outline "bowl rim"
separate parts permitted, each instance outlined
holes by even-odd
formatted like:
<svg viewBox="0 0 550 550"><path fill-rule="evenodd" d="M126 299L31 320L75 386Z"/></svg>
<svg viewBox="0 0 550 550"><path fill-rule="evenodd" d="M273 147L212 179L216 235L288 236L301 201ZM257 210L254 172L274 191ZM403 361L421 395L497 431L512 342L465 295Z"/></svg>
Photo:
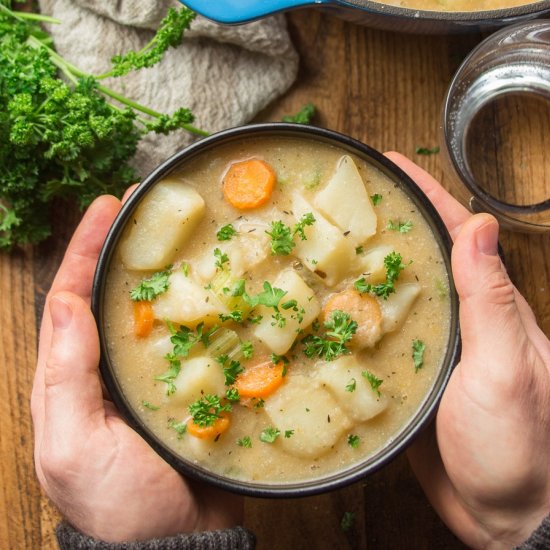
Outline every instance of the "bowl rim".
<svg viewBox="0 0 550 550"><path fill-rule="evenodd" d="M441 218L424 193L406 174L385 156L357 140L334 131L318 127L288 123L262 123L231 128L202 139L177 152L151 172L126 201L110 229L100 253L93 281L91 306L98 328L101 352L100 371L110 397L129 425L169 464L182 474L232 492L255 497L287 498L308 496L333 490L351 484L378 470L401 453L433 418L450 375L459 358L461 346L458 319L458 299L452 275L450 260L452 240ZM214 148L235 141L260 137L290 137L319 140L356 155L382 171L411 198L426 220L438 242L447 270L449 280L451 319L447 350L440 370L432 384L431 389L423 399L411 421L406 425L385 445L367 459L326 476L304 481L280 484L251 482L222 476L177 455L150 429L139 418L125 397L113 370L107 348L104 330L103 303L109 264L119 239L128 220L150 188L185 162Z"/></svg>

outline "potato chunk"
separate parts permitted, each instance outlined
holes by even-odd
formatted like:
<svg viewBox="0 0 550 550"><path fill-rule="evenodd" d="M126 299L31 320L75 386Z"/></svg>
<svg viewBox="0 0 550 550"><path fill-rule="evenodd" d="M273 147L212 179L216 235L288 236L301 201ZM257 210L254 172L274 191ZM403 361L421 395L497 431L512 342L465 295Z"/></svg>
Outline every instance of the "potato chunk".
<svg viewBox="0 0 550 550"><path fill-rule="evenodd" d="M173 395L168 397L170 401L181 405L183 413L187 416L187 406L196 401L206 394L212 394L223 395L225 392L225 378L221 366L211 357L200 356L182 361L181 371L175 379L174 383L176 387L176 391Z"/></svg>
<svg viewBox="0 0 550 550"><path fill-rule="evenodd" d="M388 404L387 397L382 394L378 396L377 392L373 390L368 381L361 373L366 369L357 362L356 356L351 355L341 357L335 361L318 364L315 371L317 378L334 397L347 415L356 422L361 422L369 420L384 411ZM351 385L355 387L354 391L346 390Z"/></svg>
<svg viewBox="0 0 550 550"><path fill-rule="evenodd" d="M182 324L186 326L193 327L202 322L209 324L216 322L220 313L227 313L227 309L221 303L213 293L198 284L178 270L170 276L170 286L168 291L158 297L153 303L155 318L163 320L167 319L173 322Z"/></svg>
<svg viewBox="0 0 550 550"><path fill-rule="evenodd" d="M377 217L362 178L353 159L346 155L339 159L335 172L325 188L318 193L313 201L315 205L328 219L339 227L342 232L349 232L347 238L356 246L364 242L376 233L377 227Z"/></svg>
<svg viewBox="0 0 550 550"><path fill-rule="evenodd" d="M382 329L383 333L391 332L397 329L405 320L413 304L421 290L421 286L416 283L406 283L401 285L396 285L396 292L390 295L387 300L380 300L380 304L382 312Z"/></svg>
<svg viewBox="0 0 550 550"><path fill-rule="evenodd" d="M138 270L156 270L161 269L172 262L174 256L185 244L204 215L205 203L203 199L192 186L177 180L165 179L153 188L139 206L133 216L133 220L128 224L130 229L126 237L121 243L120 248L122 261L127 269Z"/></svg>
<svg viewBox="0 0 550 550"><path fill-rule="evenodd" d="M297 336L299 330L308 327L318 315L320 311L320 305L313 291L294 270L288 269L279 274L272 286L288 292L281 300L279 307L280 313L284 320L284 325L280 328L273 318L274 309L263 306L256 307L258 314L262 315L262 319L254 331L254 335L261 340L275 353L280 355L285 353L289 350ZM281 305L291 301L295 300L297 305L285 310Z"/></svg>
<svg viewBox="0 0 550 550"><path fill-rule="evenodd" d="M274 426L283 433L288 430L294 430L290 438L279 437L278 442L286 452L298 456L313 458L319 457L329 451L347 429L351 428L352 423L329 392L321 387L319 382L304 376L299 375L290 377L287 381L273 396L266 400L264 408Z"/></svg>
<svg viewBox="0 0 550 550"><path fill-rule="evenodd" d="M354 246L342 233L336 226L331 223L302 196L296 193L292 197L292 211L297 220L307 213L313 214L315 221L312 225L305 228L306 241L295 237L296 246L294 252L311 271L319 275L328 286L333 286L348 275L349 267L356 256Z"/></svg>

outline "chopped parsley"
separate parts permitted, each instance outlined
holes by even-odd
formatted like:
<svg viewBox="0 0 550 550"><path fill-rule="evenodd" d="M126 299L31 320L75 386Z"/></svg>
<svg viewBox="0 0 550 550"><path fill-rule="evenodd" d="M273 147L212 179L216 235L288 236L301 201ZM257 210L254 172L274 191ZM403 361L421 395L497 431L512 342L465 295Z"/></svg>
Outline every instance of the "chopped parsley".
<svg viewBox="0 0 550 550"><path fill-rule="evenodd" d="M237 388L230 388L226 390L225 396L229 401L236 402L240 400L240 396Z"/></svg>
<svg viewBox="0 0 550 550"><path fill-rule="evenodd" d="M305 213L301 218L295 226L293 231L293 235L298 234L302 241L307 240L305 233L305 227L313 225L316 221L312 213Z"/></svg>
<svg viewBox="0 0 550 550"><path fill-rule="evenodd" d="M426 346L425 343L418 339L414 339L412 345L412 356L414 364L415 372L422 368L424 363L424 354Z"/></svg>
<svg viewBox="0 0 550 550"><path fill-rule="evenodd" d="M384 259L384 264L386 271L386 282L373 285L366 282L365 278L361 278L354 282L354 287L361 293L372 293L386 300L390 294L395 292L395 284L401 272L406 266L402 262L402 256L398 253L394 251L387 255Z"/></svg>
<svg viewBox="0 0 550 550"><path fill-rule="evenodd" d="M285 430L284 435L285 438L290 438L293 434L294 436L294 430L290 429L291 430Z"/></svg>
<svg viewBox="0 0 550 550"><path fill-rule="evenodd" d="M248 322L252 324L259 324L263 318L263 316L262 315L259 315L251 317L249 316L247 319Z"/></svg>
<svg viewBox="0 0 550 550"><path fill-rule="evenodd" d="M350 446L355 449L359 447L360 443L360 438L358 435L350 434L347 441Z"/></svg>
<svg viewBox="0 0 550 550"><path fill-rule="evenodd" d="M291 308L295 310L293 311L297 311L297 307L298 303L294 298L293 300L289 300L281 304L281 308L285 310L291 309Z"/></svg>
<svg viewBox="0 0 550 550"><path fill-rule="evenodd" d="M162 374L155 377L154 376L154 380L164 382L167 384L166 395L170 396L175 393L176 387L174 381L178 375L181 369L181 363L179 359L172 354L168 354L164 357L170 362L170 366L168 370Z"/></svg>
<svg viewBox="0 0 550 550"><path fill-rule="evenodd" d="M169 279L172 272L172 265L165 267L165 270L155 273L150 277L142 280L139 285L130 291L130 296L133 301L151 301L168 290L170 284Z"/></svg>
<svg viewBox="0 0 550 550"><path fill-rule="evenodd" d="M265 428L260 434L260 441L264 442L265 443L274 443L279 436L281 431L276 428L270 426L270 427Z"/></svg>
<svg viewBox="0 0 550 550"><path fill-rule="evenodd" d="M218 240L219 241L226 241L230 240L233 236L237 234L237 230L234 228L232 224L227 224L220 228L216 235Z"/></svg>
<svg viewBox="0 0 550 550"><path fill-rule="evenodd" d="M182 262L181 267L182 272L184 273L185 277L188 277L189 275L190 266L189 265L187 262Z"/></svg>
<svg viewBox="0 0 550 550"><path fill-rule="evenodd" d="M324 336L310 334L301 340L305 346L304 351L305 355L310 358L316 356L320 357L328 361L332 361L338 356L350 353L346 345L356 332L358 327L357 322L351 319L350 315L340 310L334 310L323 324L325 331Z"/></svg>
<svg viewBox="0 0 550 550"><path fill-rule="evenodd" d="M245 279L238 279L231 288L225 287L223 289L224 294L234 297L242 296L245 292Z"/></svg>
<svg viewBox="0 0 550 550"><path fill-rule="evenodd" d="M178 435L178 439L181 439L186 432L187 430L187 424L184 422L178 422L174 419L170 419L168 423L168 427L175 430L176 431Z"/></svg>
<svg viewBox="0 0 550 550"><path fill-rule="evenodd" d="M276 311L272 316L273 320L271 323L272 326L276 326L280 328L283 328L286 324L286 319L282 314L280 311Z"/></svg>
<svg viewBox="0 0 550 550"><path fill-rule="evenodd" d="M363 371L362 372L362 376L366 378L370 385L372 389L377 395L379 397L381 396L381 392L378 389L383 382L383 380L376 377L374 374L367 370Z"/></svg>
<svg viewBox="0 0 550 550"><path fill-rule="evenodd" d="M387 225L387 229L394 231L398 231L398 232L403 234L407 233L412 230L413 225L411 221L401 222L400 221L394 222L394 221L390 219Z"/></svg>
<svg viewBox="0 0 550 550"><path fill-rule="evenodd" d="M243 321L243 315L242 311L238 310L234 310L228 314L219 313L219 319L223 322L230 321L234 321L240 323Z"/></svg>
<svg viewBox="0 0 550 550"><path fill-rule="evenodd" d="M379 204L382 200L382 195L377 193L374 194L370 196L372 202L375 206Z"/></svg>
<svg viewBox="0 0 550 550"><path fill-rule="evenodd" d="M153 411L156 411L160 409L160 407L152 404L148 401L144 400L142 400L142 405L147 408Z"/></svg>
<svg viewBox="0 0 550 550"><path fill-rule="evenodd" d="M215 330L219 327L215 326L204 332L204 324L200 323L196 328L196 332L184 326L180 326L179 330L173 333L170 339L171 342L174 346L172 355L183 358L187 358L192 347L200 341L206 349L210 344L210 337Z"/></svg>
<svg viewBox="0 0 550 550"><path fill-rule="evenodd" d="M250 437L248 436L246 436L237 440L237 445L244 448L251 448L252 446L252 441Z"/></svg>
<svg viewBox="0 0 550 550"><path fill-rule="evenodd" d="M214 255L216 259L215 265L217 269L223 270L226 263L229 263L229 258L227 254L222 252L219 248L215 248L214 251Z"/></svg>
<svg viewBox="0 0 550 550"><path fill-rule="evenodd" d="M231 405L228 403L223 405L219 396L212 394L206 394L198 400L190 405L189 405L188 409L193 418L194 423L201 427L212 426L221 415L221 413L231 411Z"/></svg>
<svg viewBox="0 0 550 550"><path fill-rule="evenodd" d="M279 220L271 222L271 231L265 231L271 238L271 253L274 255L289 255L295 246L292 236L291 228Z"/></svg>
<svg viewBox="0 0 550 550"><path fill-rule="evenodd" d="M310 123L311 119L315 113L315 107L313 103L309 102L303 106L295 115L286 115L282 117L282 121L289 123L306 124Z"/></svg>
<svg viewBox="0 0 550 550"><path fill-rule="evenodd" d="M357 247L356 246L355 251L356 255L358 255L363 254L364 250L364 248L362 245Z"/></svg>
<svg viewBox="0 0 550 550"><path fill-rule="evenodd" d="M356 515L355 513L350 511L346 511L343 515L340 524L342 531L347 532L353 528L355 524L356 519Z"/></svg>
<svg viewBox="0 0 550 550"><path fill-rule="evenodd" d="M349 392L354 392L356 389L356 382L355 378L352 378L345 387L345 390Z"/></svg>
<svg viewBox="0 0 550 550"><path fill-rule="evenodd" d="M415 148L415 153L421 155L429 155L436 154L440 152L440 146L436 146L432 148L420 147Z"/></svg>
<svg viewBox="0 0 550 550"><path fill-rule="evenodd" d="M225 378L225 385L229 386L233 384L236 380L239 374L241 374L244 370L239 361L237 360L233 360L229 362L229 366L227 366L227 360L223 366L223 371Z"/></svg>
<svg viewBox="0 0 550 550"><path fill-rule="evenodd" d="M287 294L287 291L273 287L268 281L264 281L263 286L264 290L255 296L251 296L244 292L243 294L243 298L247 304L253 308L259 305L263 305L267 307L273 307L277 312L280 300Z"/></svg>
<svg viewBox="0 0 550 550"><path fill-rule="evenodd" d="M249 359L253 356L254 350L254 348L252 342L248 341L242 341L240 345L241 351L242 352L245 359Z"/></svg>

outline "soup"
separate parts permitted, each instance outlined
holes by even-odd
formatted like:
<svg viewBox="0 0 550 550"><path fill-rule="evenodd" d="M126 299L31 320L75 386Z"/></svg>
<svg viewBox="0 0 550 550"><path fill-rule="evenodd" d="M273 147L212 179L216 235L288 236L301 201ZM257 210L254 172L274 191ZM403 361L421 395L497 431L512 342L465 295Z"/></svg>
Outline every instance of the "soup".
<svg viewBox="0 0 550 550"><path fill-rule="evenodd" d="M441 368L450 334L449 280L438 243L416 205L395 183L368 162L333 145L305 138L262 136L222 145L190 159L150 189L129 219L108 266L104 298L104 338L116 376L131 407L145 425L177 455L208 470L232 479L277 485L321 478L345 470L373 455L397 436L422 404Z"/></svg>
<svg viewBox="0 0 550 550"><path fill-rule="evenodd" d="M434 11L464 12L475 11L483 11L503 9L529 4L534 2L523 0L386 0L384 4L407 8Z"/></svg>

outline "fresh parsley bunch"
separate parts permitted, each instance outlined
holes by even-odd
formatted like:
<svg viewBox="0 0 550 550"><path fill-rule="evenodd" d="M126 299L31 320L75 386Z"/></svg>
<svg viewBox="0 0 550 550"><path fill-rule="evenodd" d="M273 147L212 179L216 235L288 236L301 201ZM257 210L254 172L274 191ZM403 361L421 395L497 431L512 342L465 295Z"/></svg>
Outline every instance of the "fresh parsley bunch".
<svg viewBox="0 0 550 550"><path fill-rule="evenodd" d="M187 109L179 109L170 116L155 112L100 84L103 78L125 74L131 70L148 67L159 61L167 48L178 46L195 13L184 7L180 10L171 9L151 42L143 50L114 58L112 71L98 76L83 73L54 51L51 37L37 24L41 22L60 23L54 19L39 14L16 12L0 4L0 250L9 250L15 245L39 242L51 234L50 205L54 198L69 199L84 207L100 194L111 193L119 196L128 185L136 181L136 175L128 163L134 154L139 141L146 132L166 133L182 128L199 135L207 134L192 126L193 114Z"/></svg>

